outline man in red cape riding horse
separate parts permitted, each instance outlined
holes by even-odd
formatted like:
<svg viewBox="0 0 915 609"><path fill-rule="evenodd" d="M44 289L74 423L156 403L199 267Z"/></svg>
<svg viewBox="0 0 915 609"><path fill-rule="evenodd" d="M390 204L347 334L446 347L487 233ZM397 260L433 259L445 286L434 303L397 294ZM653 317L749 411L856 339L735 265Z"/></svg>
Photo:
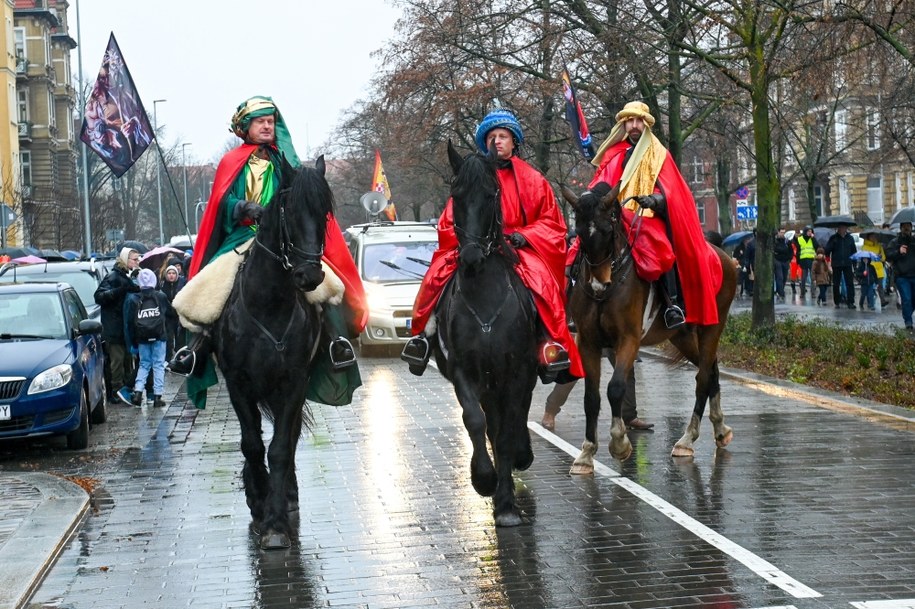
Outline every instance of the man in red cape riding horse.
<svg viewBox="0 0 915 609"><path fill-rule="evenodd" d="M565 244L566 227L549 183L540 173L516 155L518 145L523 143L523 133L517 118L507 109L495 109L486 116L476 130L475 141L481 151L495 150L498 160L497 176L499 181L504 230L507 238L516 249L519 257L515 270L531 292L547 338L539 349L541 379L545 382L554 381L558 373L566 370L571 377L584 377L577 349L566 324L564 288ZM453 223L453 202L450 198L438 223L439 246L425 275L414 305L412 325L413 338L406 344L401 357L410 364L410 371L419 376L423 373L432 351L427 337L434 334L434 324L430 319L441 294L458 267L458 242Z"/></svg>
<svg viewBox="0 0 915 609"><path fill-rule="evenodd" d="M602 145L591 162L598 167L590 186L590 193L602 200L616 184L620 186L619 200L623 205L623 218L627 229L638 223L633 251L638 276L647 281L658 281L667 304L664 319L669 329L683 324L716 325L718 321L716 294L722 279L721 260L705 239L693 197L669 152L651 131L655 121L646 104L639 102L629 102L616 116L617 122L608 138ZM679 277L685 312L677 305L677 273Z"/></svg>
<svg viewBox="0 0 915 609"><path fill-rule="evenodd" d="M216 258L254 238L258 221L267 205L272 202L281 182L281 174L286 164L294 168L301 165L284 120L271 98L256 95L239 105L231 121L231 131L245 141L224 156L218 165L212 191L198 232L193 259L188 272L188 287L201 269ZM325 249L322 260L344 283L344 304L348 309L348 329L341 313L331 306L324 306L325 332L334 337L328 349L319 351L317 358L328 357L334 370L352 367L356 378L349 381L359 383L352 346L343 334L358 335L367 323L368 312L362 283L334 216L329 214L326 223ZM188 378L188 394L198 407L205 403L206 388L215 383L207 336L203 333L194 336L188 347L178 351L169 363L169 370L181 374L196 373ZM195 366L198 355L208 360L210 375Z"/></svg>

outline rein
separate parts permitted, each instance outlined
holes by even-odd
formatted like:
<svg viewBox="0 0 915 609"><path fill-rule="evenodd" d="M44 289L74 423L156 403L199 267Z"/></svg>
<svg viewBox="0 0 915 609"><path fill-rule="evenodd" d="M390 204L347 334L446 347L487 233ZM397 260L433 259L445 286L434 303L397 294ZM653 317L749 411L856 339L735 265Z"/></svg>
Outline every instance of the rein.
<svg viewBox="0 0 915 609"><path fill-rule="evenodd" d="M640 232L643 216L639 213L626 234L625 245L616 257L611 251L602 261L594 263L590 261L586 253L581 254L583 259L589 270L610 262L611 281L603 285L606 289L599 294L595 293L589 281L579 281L585 294L590 298L598 302L604 302L609 298L615 286L624 282L634 267L634 259L632 255L633 245ZM622 205L635 197L631 197L621 204ZM617 272L622 274L616 279Z"/></svg>
<svg viewBox="0 0 915 609"><path fill-rule="evenodd" d="M270 340L273 344L276 351L281 352L285 351L286 345L286 339L297 318L296 314L300 308L299 306L294 306L288 322L282 336L278 339L260 322L256 318L248 309L245 303L244 290L245 279L244 270L244 265L246 261L239 270L240 277L239 286L239 300L242 309L254 323ZM298 304L298 295L295 302Z"/></svg>
<svg viewBox="0 0 915 609"><path fill-rule="evenodd" d="M303 261L304 264L316 266L320 266L323 253L323 249L318 252L307 252L297 247L292 241L290 235L286 218L285 205L285 196L283 202L280 206L280 253L277 254L263 244L260 237L262 232L258 230L255 240L255 245L259 247L282 265L287 272L292 271L294 267L290 261L290 256L294 255ZM283 189L278 195L283 196L288 189Z"/></svg>

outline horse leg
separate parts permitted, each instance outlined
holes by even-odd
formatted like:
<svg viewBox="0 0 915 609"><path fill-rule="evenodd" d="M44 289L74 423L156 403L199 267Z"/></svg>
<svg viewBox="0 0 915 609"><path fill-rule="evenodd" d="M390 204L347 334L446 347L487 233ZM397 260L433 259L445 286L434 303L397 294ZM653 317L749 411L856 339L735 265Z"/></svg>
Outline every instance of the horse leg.
<svg viewBox="0 0 915 609"><path fill-rule="evenodd" d="M295 450L301 431L302 420L301 405L292 398L286 396L274 410L276 414L274 425L274 432L267 455L270 470L269 477L270 487L266 502L266 510L261 540L262 549L288 548L291 544L288 505L288 487L290 472L295 466Z"/></svg>
<svg viewBox="0 0 915 609"><path fill-rule="evenodd" d="M711 402L710 419L712 423L717 445L721 447L726 446L731 440L733 436L731 428L724 424L720 401L720 380L716 354L719 334L700 331L697 340L675 344L687 358L697 366L695 398L694 409L684 434L676 443L671 453L672 457L690 457L694 455L694 442L698 439L701 422L707 402Z"/></svg>
<svg viewBox="0 0 915 609"><path fill-rule="evenodd" d="M584 409L586 417L585 439L580 454L576 457L570 470L570 475L592 475L594 470L594 457L598 449L597 434L597 424L600 411L601 395L599 386L601 371L601 348L582 344L580 348L580 353L585 375Z"/></svg>
<svg viewBox="0 0 915 609"><path fill-rule="evenodd" d="M526 415L520 418L518 410L522 408L517 396L512 397L509 391L489 401L484 409L487 414L487 431L494 458L497 484L493 498L493 513L496 526L503 527L510 527L522 524L522 518L515 504L514 485L512 469L524 444L531 445L526 424Z"/></svg>
<svg viewBox="0 0 915 609"><path fill-rule="evenodd" d="M632 452L632 446L627 434L625 424L622 417L622 409L623 401L626 395L629 377L632 373L633 365L639 345L638 340L625 342L617 347L613 374L607 386L607 393L611 408L612 417L611 421L609 451L612 457L620 461L624 461L630 457Z"/></svg>
<svg viewBox="0 0 915 609"><path fill-rule="evenodd" d="M477 398L471 390L469 381L458 370L454 383L455 391L463 412L462 416L463 422L471 440L473 448L471 459L471 480L473 488L482 496L491 496L495 493L497 485L497 474L489 455L486 444L487 418Z"/></svg>
<svg viewBox="0 0 915 609"><path fill-rule="evenodd" d="M730 443L733 438L733 432L731 428L724 423L724 415L721 406L720 379L717 359L713 364L713 369L710 376L709 391L709 402L710 406L709 415L709 419L713 426L713 431L716 443L719 448L725 447Z"/></svg>
<svg viewBox="0 0 915 609"><path fill-rule="evenodd" d="M264 515L264 503L268 490L268 475L265 463L265 455L266 451L263 440L261 425L261 415L255 400L250 400L231 384L227 382L228 389L232 405L240 424L241 434L241 450L245 460L242 474L246 498L246 502L256 526L260 528Z"/></svg>
<svg viewBox="0 0 915 609"><path fill-rule="evenodd" d="M516 411L512 413L511 420L507 426L511 434L511 439L514 449L513 468L519 471L526 471L534 461L534 456L531 444L530 432L527 426L527 420L532 400L532 392L535 381L532 377L529 389L517 388L523 398ZM511 403L511 397L507 397L505 403Z"/></svg>

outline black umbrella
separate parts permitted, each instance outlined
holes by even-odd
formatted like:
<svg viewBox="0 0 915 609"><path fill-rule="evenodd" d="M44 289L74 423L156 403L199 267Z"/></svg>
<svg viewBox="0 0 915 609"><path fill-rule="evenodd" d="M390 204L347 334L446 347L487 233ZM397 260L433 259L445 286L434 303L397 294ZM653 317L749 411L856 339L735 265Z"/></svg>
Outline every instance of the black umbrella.
<svg viewBox="0 0 915 609"><path fill-rule="evenodd" d="M0 255L5 255L10 257L11 259L23 257L31 255L34 256L40 256L40 251L39 249L26 246L7 246L9 247L0 248Z"/></svg>
<svg viewBox="0 0 915 609"><path fill-rule="evenodd" d="M891 230L878 228L871 228L860 231L861 238L865 238L869 235L873 236L877 241L884 244L888 243L897 236L896 232Z"/></svg>
<svg viewBox="0 0 915 609"><path fill-rule="evenodd" d="M915 223L915 206L909 206L896 212L890 221L890 224L911 223Z"/></svg>
<svg viewBox="0 0 915 609"><path fill-rule="evenodd" d="M842 215L828 216L820 216L812 225L819 227L836 228L840 226L854 226L858 224L850 214L840 214Z"/></svg>
<svg viewBox="0 0 915 609"><path fill-rule="evenodd" d="M118 244L115 249L115 257L119 254L122 248L127 247L135 250L142 255L148 252L149 248L144 244L138 241L128 240L129 241L124 241Z"/></svg>

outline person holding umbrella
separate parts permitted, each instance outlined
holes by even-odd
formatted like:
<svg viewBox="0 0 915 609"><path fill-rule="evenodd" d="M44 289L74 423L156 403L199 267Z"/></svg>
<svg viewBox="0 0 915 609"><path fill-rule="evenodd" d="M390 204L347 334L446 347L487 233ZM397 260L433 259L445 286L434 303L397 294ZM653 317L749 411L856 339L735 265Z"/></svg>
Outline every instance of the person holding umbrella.
<svg viewBox="0 0 915 609"><path fill-rule="evenodd" d="M890 242L886 249L886 257L893 265L895 273L895 283L901 300L903 321L906 329L911 336L914 332L913 327L913 291L915 291L915 238L912 233L913 222L901 222L900 227L900 234Z"/></svg>
<svg viewBox="0 0 915 609"><path fill-rule="evenodd" d="M845 302L849 309L856 309L853 266L853 261L851 256L858 251L853 236L848 232L848 224L838 224L836 228L837 232L830 237L825 246L825 254L830 258L833 271L833 292L835 307L840 308L843 303L840 284L844 279L845 285Z"/></svg>

